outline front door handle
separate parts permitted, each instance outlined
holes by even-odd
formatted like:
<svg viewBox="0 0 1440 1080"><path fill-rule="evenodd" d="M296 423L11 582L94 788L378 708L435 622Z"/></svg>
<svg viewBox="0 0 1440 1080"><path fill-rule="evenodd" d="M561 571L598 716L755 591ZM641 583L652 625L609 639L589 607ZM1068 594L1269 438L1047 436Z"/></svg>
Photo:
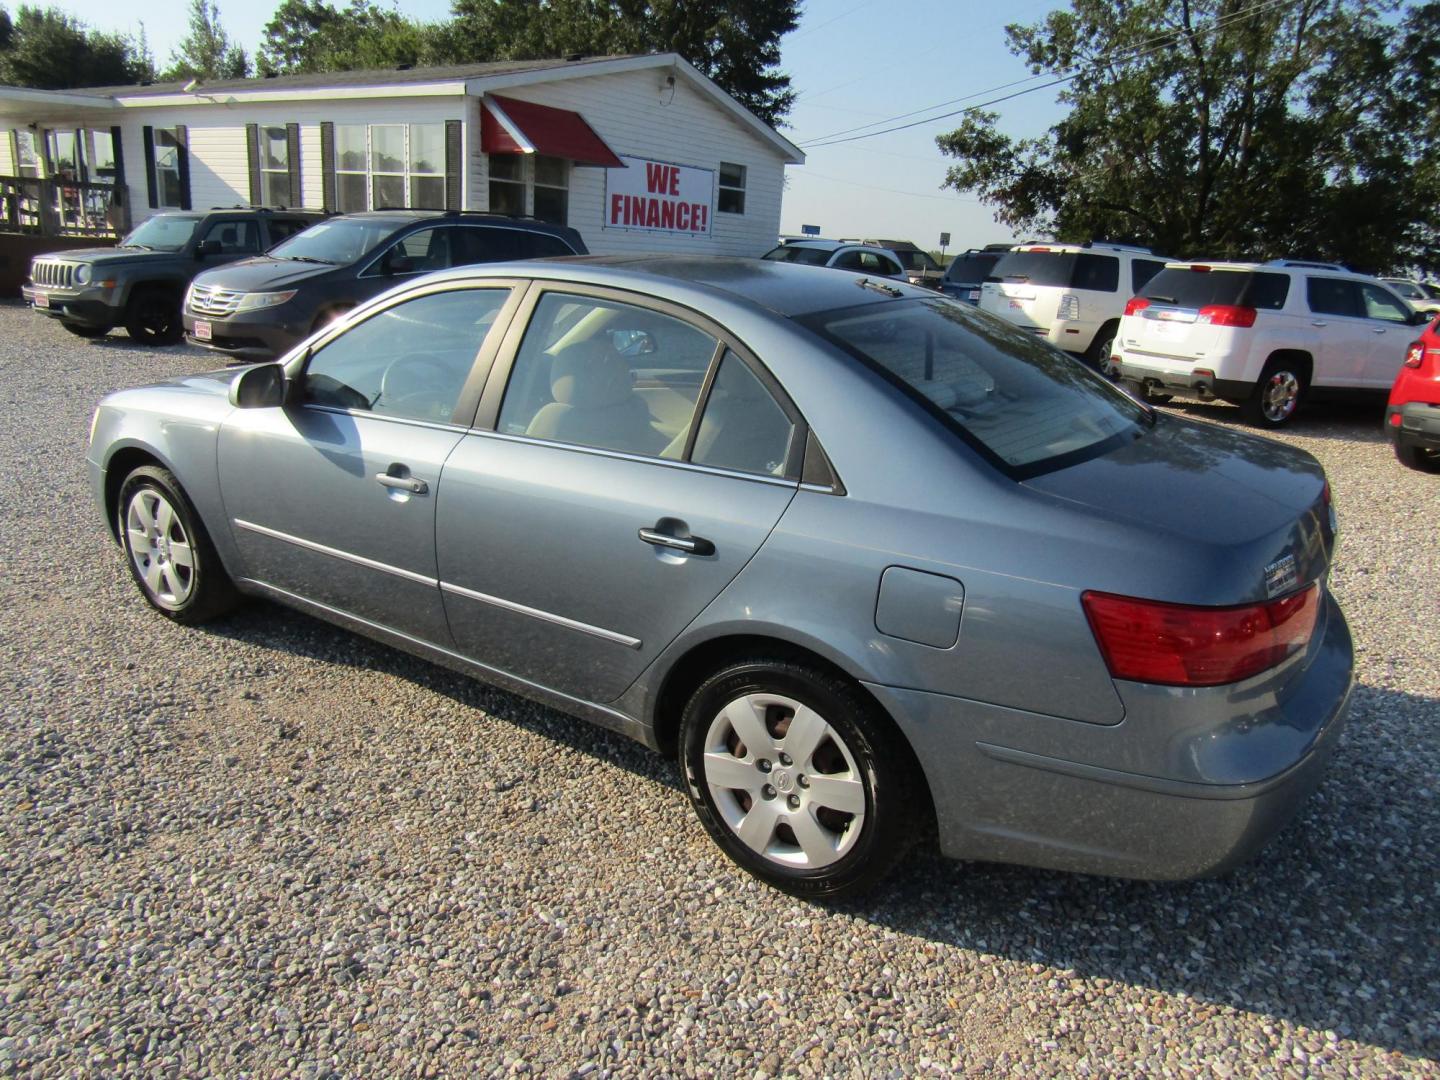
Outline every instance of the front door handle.
<svg viewBox="0 0 1440 1080"><path fill-rule="evenodd" d="M414 494L424 494L428 492L428 483L421 479L411 476L408 467L400 463L393 463L386 472L375 474L375 480L384 487L405 491Z"/></svg>
<svg viewBox="0 0 1440 1080"><path fill-rule="evenodd" d="M638 532L639 539L652 546L670 548L692 555L707 556L715 554L715 544L701 537L679 536L648 528L641 528Z"/></svg>
<svg viewBox="0 0 1440 1080"><path fill-rule="evenodd" d="M1387 332L1387 328L1372 328L1372 333L1377 334L1383 334Z"/></svg>
<svg viewBox="0 0 1440 1080"><path fill-rule="evenodd" d="M1315 320L1310 322L1313 327L1324 327L1328 325L1328 322L1324 321Z"/></svg>

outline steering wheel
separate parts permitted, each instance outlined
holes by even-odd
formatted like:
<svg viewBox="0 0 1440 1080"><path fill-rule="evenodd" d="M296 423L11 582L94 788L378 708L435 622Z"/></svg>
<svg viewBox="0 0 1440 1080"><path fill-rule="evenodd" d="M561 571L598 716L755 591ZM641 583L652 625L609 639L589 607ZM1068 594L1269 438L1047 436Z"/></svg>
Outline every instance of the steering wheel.
<svg viewBox="0 0 1440 1080"><path fill-rule="evenodd" d="M406 402L433 406L423 411L432 411L436 401L450 401L454 373L450 366L432 357L411 355L402 357L390 363L382 373L378 394L371 404L398 410L404 408Z"/></svg>

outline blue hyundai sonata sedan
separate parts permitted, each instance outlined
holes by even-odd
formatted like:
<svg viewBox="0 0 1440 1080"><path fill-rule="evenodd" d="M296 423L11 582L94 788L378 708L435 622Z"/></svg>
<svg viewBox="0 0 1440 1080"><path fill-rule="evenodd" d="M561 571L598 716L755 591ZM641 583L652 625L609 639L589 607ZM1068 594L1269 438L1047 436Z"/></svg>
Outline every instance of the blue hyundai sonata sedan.
<svg viewBox="0 0 1440 1080"><path fill-rule="evenodd" d="M875 883L932 830L946 855L1157 880L1217 874L1256 852L1295 812L1318 779L1344 722L1354 666L1348 627L1326 584L1337 530L1324 472L1308 454L1267 440L1155 413L1063 353L970 306L898 283L760 260L612 257L473 267L419 279L353 310L276 363L194 376L108 396L96 411L88 457L95 498L143 595L162 615L189 625L220 614L246 595L278 601L613 729L676 758L703 826L733 861L777 887L811 898L855 893Z"/></svg>

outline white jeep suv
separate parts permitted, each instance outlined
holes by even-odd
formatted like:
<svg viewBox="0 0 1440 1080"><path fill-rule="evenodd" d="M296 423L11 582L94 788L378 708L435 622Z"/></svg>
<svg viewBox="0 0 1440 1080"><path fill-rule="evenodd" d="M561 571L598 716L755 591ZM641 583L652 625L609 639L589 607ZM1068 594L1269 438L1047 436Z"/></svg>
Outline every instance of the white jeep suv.
<svg viewBox="0 0 1440 1080"><path fill-rule="evenodd" d="M1280 260L1268 263L1170 262L1126 305L1110 373L1159 404L1176 393L1208 400L1219 398L1240 405L1251 422L1267 428L1286 424L1307 394L1389 390L1417 326L1429 320L1376 280L1330 264Z"/></svg>
<svg viewBox="0 0 1440 1080"><path fill-rule="evenodd" d="M999 259L982 285L978 306L1042 337L1066 351L1081 355L1095 368L1104 370L1127 301L1164 267L1168 257L1154 255L1146 248L1104 243L1070 244L1021 244Z"/></svg>

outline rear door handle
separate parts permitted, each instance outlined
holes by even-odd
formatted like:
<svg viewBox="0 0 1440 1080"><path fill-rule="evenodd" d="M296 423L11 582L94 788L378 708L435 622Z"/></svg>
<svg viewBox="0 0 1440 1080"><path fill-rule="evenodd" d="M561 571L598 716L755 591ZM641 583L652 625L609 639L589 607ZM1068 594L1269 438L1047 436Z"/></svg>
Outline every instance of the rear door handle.
<svg viewBox="0 0 1440 1080"><path fill-rule="evenodd" d="M1377 334L1383 334L1387 332L1387 328L1380 328L1372 328L1372 333Z"/></svg>
<svg viewBox="0 0 1440 1080"><path fill-rule="evenodd" d="M1324 327L1328 325L1328 322L1324 321L1320 321L1312 321L1311 324L1314 327Z"/></svg>
<svg viewBox="0 0 1440 1080"><path fill-rule="evenodd" d="M715 554L714 543L699 537L685 537L673 535L648 528L641 528L638 532L639 538L644 542L653 546L669 548L699 556L706 556Z"/></svg>

